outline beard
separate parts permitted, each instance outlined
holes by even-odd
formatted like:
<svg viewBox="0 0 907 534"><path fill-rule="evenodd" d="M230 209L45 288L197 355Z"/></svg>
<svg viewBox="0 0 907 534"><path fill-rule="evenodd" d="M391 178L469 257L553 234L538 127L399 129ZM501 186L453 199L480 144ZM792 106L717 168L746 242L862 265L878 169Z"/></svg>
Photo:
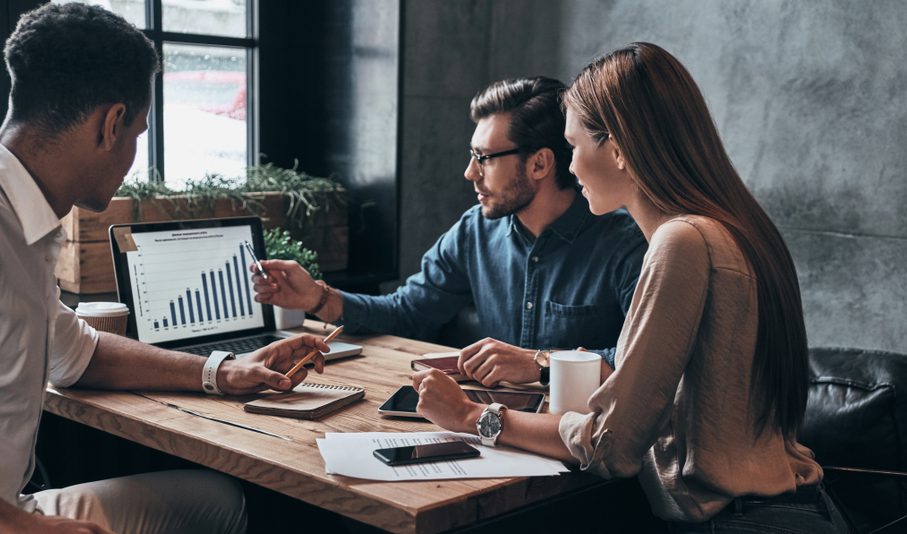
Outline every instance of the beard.
<svg viewBox="0 0 907 534"><path fill-rule="evenodd" d="M515 179L499 192L493 196L488 204L482 206L482 214L485 218L494 219L517 213L530 204L536 195L536 191L531 181L525 174L525 168L521 165L517 172Z"/></svg>

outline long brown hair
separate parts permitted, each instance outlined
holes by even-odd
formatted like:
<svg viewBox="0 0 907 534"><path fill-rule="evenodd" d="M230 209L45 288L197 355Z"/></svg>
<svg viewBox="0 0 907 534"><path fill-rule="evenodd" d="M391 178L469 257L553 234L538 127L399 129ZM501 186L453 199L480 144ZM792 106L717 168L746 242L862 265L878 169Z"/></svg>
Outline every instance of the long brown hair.
<svg viewBox="0 0 907 534"><path fill-rule="evenodd" d="M780 233L746 187L730 161L698 86L680 62L668 52L654 44L638 42L596 59L582 70L565 93L564 101L595 141L602 144L611 135L626 160L631 178L656 207L668 213L687 213L714 218L726 227L749 263L756 277L758 301L758 334L752 379L757 429L762 430L770 423L787 436L794 436L801 422L806 403L808 381L807 342L799 287L793 261Z"/></svg>

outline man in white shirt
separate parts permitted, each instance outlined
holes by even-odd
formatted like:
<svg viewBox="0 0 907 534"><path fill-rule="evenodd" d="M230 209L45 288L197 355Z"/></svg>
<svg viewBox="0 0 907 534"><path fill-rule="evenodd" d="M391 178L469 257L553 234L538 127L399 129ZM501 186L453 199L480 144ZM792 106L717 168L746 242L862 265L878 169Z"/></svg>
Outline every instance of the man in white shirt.
<svg viewBox="0 0 907 534"><path fill-rule="evenodd" d="M20 494L34 470L34 450L47 380L57 386L203 391L203 372L214 377L214 392L244 394L270 388L286 391L305 377L302 372L291 381L283 373L314 346L327 352L327 345L309 334L281 341L240 360L225 360L229 353L216 353L207 360L193 355L167 351L119 336L95 331L61 303L53 270L64 236L59 220L74 206L104 210L134 160L137 136L145 130L153 77L160 64L151 42L125 20L101 8L74 4L48 4L23 16L6 44L5 57L12 81L9 112L0 130L0 531L1 532L132 532L153 533L245 532L245 503L240 486L228 477L209 471L174 471L126 477L26 495ZM324 360L316 362L320 373Z"/></svg>

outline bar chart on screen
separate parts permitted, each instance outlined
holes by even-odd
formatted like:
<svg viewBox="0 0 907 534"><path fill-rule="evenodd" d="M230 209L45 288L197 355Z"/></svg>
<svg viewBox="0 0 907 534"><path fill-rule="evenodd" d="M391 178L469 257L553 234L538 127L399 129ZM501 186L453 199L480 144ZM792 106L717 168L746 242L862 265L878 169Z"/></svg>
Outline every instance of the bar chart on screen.
<svg viewBox="0 0 907 534"><path fill-rule="evenodd" d="M244 243L252 238L248 227L238 226L134 234L136 250L129 253L130 272L134 301L137 305L136 320L138 329L147 336L164 340L174 333L203 335L210 332L263 326L261 306L253 300L249 267L252 261Z"/></svg>

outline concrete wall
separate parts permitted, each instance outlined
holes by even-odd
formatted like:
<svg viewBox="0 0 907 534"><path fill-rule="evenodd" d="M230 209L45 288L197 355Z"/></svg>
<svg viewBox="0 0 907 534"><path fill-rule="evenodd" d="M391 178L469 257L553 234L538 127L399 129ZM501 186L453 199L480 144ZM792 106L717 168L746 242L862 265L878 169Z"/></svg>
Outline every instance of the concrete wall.
<svg viewBox="0 0 907 534"><path fill-rule="evenodd" d="M462 179L467 144L473 128L466 114L471 94L492 80L510 76L545 74L568 80L594 56L632 41L644 40L660 44L677 56L691 71L707 99L731 157L747 183L782 230L798 266L811 345L850 346L907 352L907 154L907 60L907 10L901 0L848 1L714 0L483 0L406 0L404 4L403 101L401 188L401 276L416 270L421 253L474 201L469 185Z"/></svg>

